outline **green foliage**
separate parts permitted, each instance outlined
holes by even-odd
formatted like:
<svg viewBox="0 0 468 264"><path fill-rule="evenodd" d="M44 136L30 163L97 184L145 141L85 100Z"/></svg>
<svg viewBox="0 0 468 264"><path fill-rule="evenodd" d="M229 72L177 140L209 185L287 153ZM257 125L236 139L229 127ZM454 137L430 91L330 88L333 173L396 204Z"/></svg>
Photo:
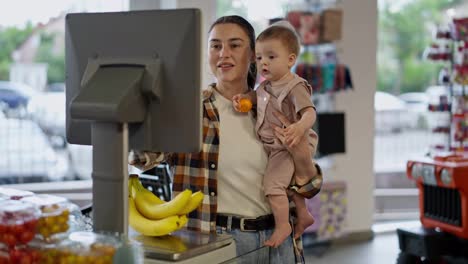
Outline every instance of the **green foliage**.
<svg viewBox="0 0 468 264"><path fill-rule="evenodd" d="M378 90L386 91L396 94L412 91L424 91L426 87L436 82L438 66L432 61L424 60L421 55L425 48L429 46L432 40L432 32L429 30L444 21L444 10L459 3L463 0L420 0L404 1L386 0L381 2L382 4L379 9L378 80Z"/></svg>
<svg viewBox="0 0 468 264"><path fill-rule="evenodd" d="M12 62L11 53L16 49L24 42L31 33L33 29L31 24L29 22L24 29L21 29L13 27L9 27L4 29L0 31L0 80L9 80L9 69Z"/></svg>
<svg viewBox="0 0 468 264"><path fill-rule="evenodd" d="M48 64L48 71L47 75L48 83L59 82L64 82L65 78L65 56L63 50L58 52L54 51L55 47L54 47L57 36L53 34L40 33L40 45L38 48L35 59L36 62L40 62ZM24 29L10 27L0 31L0 80L9 80L9 71L12 61L12 52L16 49L32 34L33 30L32 24L28 23Z"/></svg>
<svg viewBox="0 0 468 264"><path fill-rule="evenodd" d="M409 59L404 62L404 70L401 85L401 93L412 92L417 92L424 91L430 83L436 83L438 74L438 70L439 66L434 63L418 60Z"/></svg>
<svg viewBox="0 0 468 264"><path fill-rule="evenodd" d="M390 91L392 88L395 81L395 79L398 74L395 69L394 69L387 64L379 64L377 68L378 77L377 80L378 81L377 90L382 91Z"/></svg>

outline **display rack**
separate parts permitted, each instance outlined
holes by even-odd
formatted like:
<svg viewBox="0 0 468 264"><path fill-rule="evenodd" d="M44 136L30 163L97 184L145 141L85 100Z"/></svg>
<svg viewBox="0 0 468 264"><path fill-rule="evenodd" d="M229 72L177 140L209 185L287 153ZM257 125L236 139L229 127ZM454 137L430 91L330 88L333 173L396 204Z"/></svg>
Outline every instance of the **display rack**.
<svg viewBox="0 0 468 264"><path fill-rule="evenodd" d="M352 83L350 71L346 65L340 64L337 54L338 52L335 42L341 40L342 32L342 23L343 13L341 9L337 7L342 1L312 0L306 1L293 1L287 5L285 19L289 21L296 30L301 42L301 52L293 71L306 80L312 85L314 93L333 93L352 88ZM269 21L274 22L275 20Z"/></svg>
<svg viewBox="0 0 468 264"><path fill-rule="evenodd" d="M431 127L432 132L445 135L446 141L431 146L431 152L446 151L468 151L468 32L468 18L463 19L454 19L447 27L438 27L434 35L434 40L430 47L425 50L425 57L432 61L442 63L442 67L439 73L438 80L438 84L441 89L446 89L446 92L438 95L438 98L431 98L428 108L433 118L437 121L435 126Z"/></svg>

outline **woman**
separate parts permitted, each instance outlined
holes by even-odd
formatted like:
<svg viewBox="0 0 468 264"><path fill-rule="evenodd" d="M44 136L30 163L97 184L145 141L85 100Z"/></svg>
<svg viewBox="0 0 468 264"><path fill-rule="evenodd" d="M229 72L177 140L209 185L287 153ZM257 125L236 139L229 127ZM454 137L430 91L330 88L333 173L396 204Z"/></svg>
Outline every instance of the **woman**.
<svg viewBox="0 0 468 264"><path fill-rule="evenodd" d="M215 21L209 31L208 49L209 65L218 82L211 85L203 93L203 150L198 153L133 153L129 159L131 164L144 170L154 167L163 160L173 166L173 190L175 195L185 189L202 190L205 195L203 206L189 215L188 229L204 232L228 233L233 235L236 245L237 255L240 256L264 246L265 240L271 236L274 228L274 220L262 190L262 180L267 160L266 154L261 143L257 139L255 133L255 118L252 111L246 114L237 112L233 109L231 100L234 95L247 92L254 87L256 77L255 58L255 35L253 27L244 18L237 16L225 16ZM290 236L278 248L270 248L249 254L246 263L286 263L303 262L302 251ZM288 149L298 162L305 164L303 171L297 171L295 180L299 187L312 195L316 193L320 187L317 181L311 181L313 166L306 137L303 143ZM276 135L283 142L283 128L276 128ZM282 115L277 116L286 127L291 124Z"/></svg>

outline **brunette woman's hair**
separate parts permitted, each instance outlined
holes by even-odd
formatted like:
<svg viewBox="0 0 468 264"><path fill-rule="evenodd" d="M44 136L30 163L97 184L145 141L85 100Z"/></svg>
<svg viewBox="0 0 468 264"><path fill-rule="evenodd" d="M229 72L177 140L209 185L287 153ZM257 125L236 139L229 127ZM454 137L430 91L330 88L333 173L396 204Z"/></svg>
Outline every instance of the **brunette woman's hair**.
<svg viewBox="0 0 468 264"><path fill-rule="evenodd" d="M224 16L217 19L210 27L209 32L211 32L213 28L217 25L222 24L233 24L237 25L243 29L247 35L249 39L249 45L254 55L255 53L255 33L254 29L250 23L242 17L235 15L230 16ZM256 82L257 70L255 62L250 64L247 80L248 86L252 90L254 87Z"/></svg>

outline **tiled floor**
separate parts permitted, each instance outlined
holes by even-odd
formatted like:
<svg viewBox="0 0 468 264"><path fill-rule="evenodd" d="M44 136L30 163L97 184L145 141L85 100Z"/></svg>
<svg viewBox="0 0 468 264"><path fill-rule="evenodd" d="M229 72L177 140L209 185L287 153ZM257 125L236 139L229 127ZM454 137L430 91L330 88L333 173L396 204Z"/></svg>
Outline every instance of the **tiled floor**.
<svg viewBox="0 0 468 264"><path fill-rule="evenodd" d="M333 245L327 249L309 248L305 248L305 255L306 263L317 264L395 264L399 252L398 243L398 239L395 231L382 234L376 234L373 240L353 244L339 245Z"/></svg>
<svg viewBox="0 0 468 264"><path fill-rule="evenodd" d="M377 224L372 227L375 234L372 240L354 243L335 245L319 247L316 246L305 248L305 255L306 263L317 264L395 264L398 255L400 251L396 232L396 228L400 227L404 227L408 228L415 227L420 225L419 221L409 221L405 222L398 222L382 224Z"/></svg>

